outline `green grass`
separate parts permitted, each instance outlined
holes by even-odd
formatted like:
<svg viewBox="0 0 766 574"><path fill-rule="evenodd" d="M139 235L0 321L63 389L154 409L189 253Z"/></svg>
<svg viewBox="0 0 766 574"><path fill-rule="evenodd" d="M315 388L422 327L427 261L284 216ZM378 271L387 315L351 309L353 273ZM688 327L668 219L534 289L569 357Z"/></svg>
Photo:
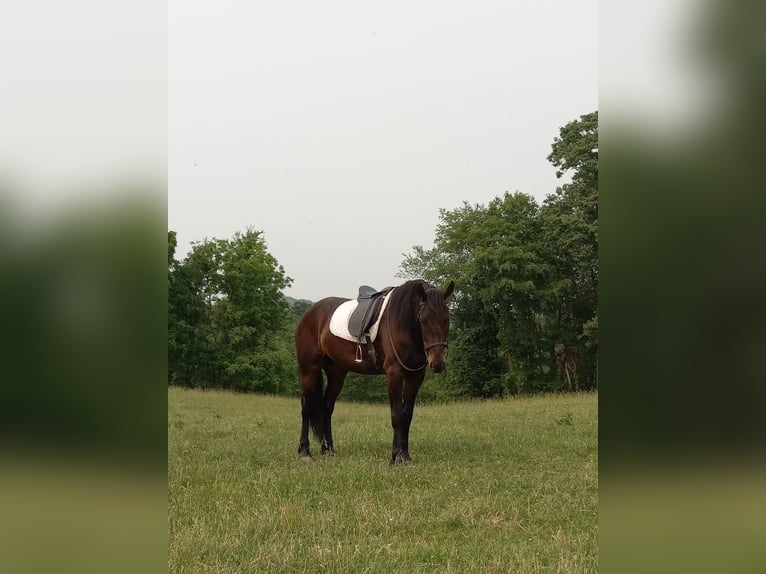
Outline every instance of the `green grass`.
<svg viewBox="0 0 766 574"><path fill-rule="evenodd" d="M333 421L337 456L322 458L312 437L313 463L296 456L301 414L298 399L169 388L168 424L169 562L170 572L329 572L336 573L387 572L597 572L597 394L422 405L416 406L410 437L411 465L390 467L391 432L388 406L338 402Z"/></svg>

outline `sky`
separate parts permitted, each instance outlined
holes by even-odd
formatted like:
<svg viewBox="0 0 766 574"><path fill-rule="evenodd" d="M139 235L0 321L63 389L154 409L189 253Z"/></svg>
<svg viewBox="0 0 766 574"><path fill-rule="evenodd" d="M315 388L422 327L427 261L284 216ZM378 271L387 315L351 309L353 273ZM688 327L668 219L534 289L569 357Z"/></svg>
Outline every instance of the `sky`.
<svg viewBox="0 0 766 574"><path fill-rule="evenodd" d="M192 241L229 238L249 227L263 232L268 249L294 281L285 294L314 301L327 296L353 297L360 283L380 287L400 284L399 265L415 245L432 247L440 209L453 210L464 202L485 204L506 191L527 193L541 201L561 183L546 158L560 127L598 108L598 6L596 1L370 2L331 1L242 2L170 0L168 17L168 227L178 233L177 258L184 258Z"/></svg>

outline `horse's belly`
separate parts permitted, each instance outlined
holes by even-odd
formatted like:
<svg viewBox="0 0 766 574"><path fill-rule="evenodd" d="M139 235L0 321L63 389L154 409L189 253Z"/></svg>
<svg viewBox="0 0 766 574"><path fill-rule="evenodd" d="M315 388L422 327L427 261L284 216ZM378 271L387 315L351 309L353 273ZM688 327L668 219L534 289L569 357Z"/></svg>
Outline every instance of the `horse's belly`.
<svg viewBox="0 0 766 574"><path fill-rule="evenodd" d="M359 363L356 362L358 347L356 342L347 341L332 334L328 329L324 329L320 337L321 352L333 362L347 369L348 371L360 374L372 375L385 373L382 366L377 366L369 359L368 347L365 343L361 346L362 356L362 361ZM376 348L378 363L382 363L382 357Z"/></svg>

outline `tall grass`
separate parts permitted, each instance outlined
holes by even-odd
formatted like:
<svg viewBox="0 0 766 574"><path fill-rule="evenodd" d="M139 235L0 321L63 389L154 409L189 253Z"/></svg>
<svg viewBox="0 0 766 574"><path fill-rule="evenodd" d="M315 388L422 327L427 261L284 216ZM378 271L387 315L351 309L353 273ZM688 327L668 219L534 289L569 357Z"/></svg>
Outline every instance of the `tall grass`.
<svg viewBox="0 0 766 574"><path fill-rule="evenodd" d="M296 456L301 414L297 399L170 388L168 422L169 528L169 566L171 572L595 572L597 568L597 396L592 394L416 406L410 438L413 465L390 467L391 432L388 406L338 402L333 420L337 456L322 458L313 441L314 462L305 462Z"/></svg>

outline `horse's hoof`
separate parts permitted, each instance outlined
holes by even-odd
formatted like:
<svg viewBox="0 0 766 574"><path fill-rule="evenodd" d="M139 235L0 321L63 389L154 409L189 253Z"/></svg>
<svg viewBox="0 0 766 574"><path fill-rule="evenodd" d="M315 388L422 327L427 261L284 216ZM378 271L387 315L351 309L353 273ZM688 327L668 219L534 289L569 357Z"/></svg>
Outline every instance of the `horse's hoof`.
<svg viewBox="0 0 766 574"><path fill-rule="evenodd" d="M392 460L391 465L404 465L411 464L412 460L408 453L398 453L392 456Z"/></svg>
<svg viewBox="0 0 766 574"><path fill-rule="evenodd" d="M336 454L336 452L334 448L330 448L332 449L322 449L321 454L324 456L335 456Z"/></svg>
<svg viewBox="0 0 766 574"><path fill-rule="evenodd" d="M311 460L312 456L308 448L299 447L298 452L300 458L302 459L306 459Z"/></svg>

